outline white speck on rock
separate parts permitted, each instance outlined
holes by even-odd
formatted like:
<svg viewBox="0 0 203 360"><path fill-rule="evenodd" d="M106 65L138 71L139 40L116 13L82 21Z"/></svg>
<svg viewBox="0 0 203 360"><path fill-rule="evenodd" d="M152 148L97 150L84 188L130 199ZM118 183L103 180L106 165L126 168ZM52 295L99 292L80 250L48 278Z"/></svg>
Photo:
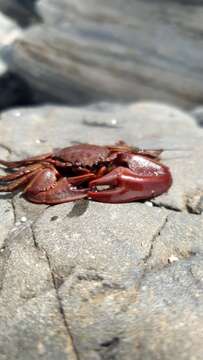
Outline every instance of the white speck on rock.
<svg viewBox="0 0 203 360"><path fill-rule="evenodd" d="M44 344L41 342L40 341L37 345L38 354L41 355L45 354L46 352L46 350Z"/></svg>
<svg viewBox="0 0 203 360"><path fill-rule="evenodd" d="M111 120L111 124L113 125L117 125L117 120L118 119L114 118L112 119Z"/></svg>
<svg viewBox="0 0 203 360"><path fill-rule="evenodd" d="M19 111L15 111L14 114L15 117L20 117L21 116L21 112Z"/></svg>
<svg viewBox="0 0 203 360"><path fill-rule="evenodd" d="M171 263L175 262L179 260L179 258L173 255L172 255L168 258L168 262Z"/></svg>
<svg viewBox="0 0 203 360"><path fill-rule="evenodd" d="M153 207L153 203L149 201L146 201L145 204L146 205L150 207Z"/></svg>

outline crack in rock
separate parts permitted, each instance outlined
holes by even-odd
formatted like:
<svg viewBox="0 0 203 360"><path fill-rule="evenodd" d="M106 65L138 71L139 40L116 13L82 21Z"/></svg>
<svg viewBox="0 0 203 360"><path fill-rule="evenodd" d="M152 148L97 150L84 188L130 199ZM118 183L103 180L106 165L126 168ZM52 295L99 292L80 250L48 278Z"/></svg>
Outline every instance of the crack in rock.
<svg viewBox="0 0 203 360"><path fill-rule="evenodd" d="M30 226L32 234L33 240L35 246L38 251L42 251L45 255L50 271L52 279L54 290L55 288L56 297L58 304L58 308L61 315L64 326L68 335L68 348L72 355L72 360L80 360L79 354L75 344L74 338L71 332L70 327L67 321L63 307L62 301L58 291L57 280L53 270L52 271L51 262L49 256L46 250L45 249L40 247L37 241L35 233L33 228L33 224L30 225Z"/></svg>
<svg viewBox="0 0 203 360"><path fill-rule="evenodd" d="M168 205L163 203L159 203L155 201L157 200L153 201L153 200L151 201L154 207L157 207L161 209L165 209L176 213L177 212L182 212L184 211L176 207L171 206L173 205Z"/></svg>
<svg viewBox="0 0 203 360"><path fill-rule="evenodd" d="M160 236L164 229L168 221L169 215L166 215L165 219L164 220L158 229L153 236L151 241L151 245L148 253L143 260L144 264L147 265L149 259L151 258L153 249L154 247L154 245L157 240Z"/></svg>
<svg viewBox="0 0 203 360"><path fill-rule="evenodd" d="M10 154L8 155L12 154L13 151L12 150L10 147L4 144L0 143L0 147L5 150Z"/></svg>
<svg viewBox="0 0 203 360"><path fill-rule="evenodd" d="M11 252L10 251L6 243L7 243L8 238L7 237L4 241L4 243L0 250L0 275L1 273L0 281L0 294L3 289L5 276L6 274L6 266L8 262L10 255Z"/></svg>
<svg viewBox="0 0 203 360"><path fill-rule="evenodd" d="M17 219L16 209L15 205L14 200L12 197L10 201L13 211L14 221L14 226L15 226Z"/></svg>

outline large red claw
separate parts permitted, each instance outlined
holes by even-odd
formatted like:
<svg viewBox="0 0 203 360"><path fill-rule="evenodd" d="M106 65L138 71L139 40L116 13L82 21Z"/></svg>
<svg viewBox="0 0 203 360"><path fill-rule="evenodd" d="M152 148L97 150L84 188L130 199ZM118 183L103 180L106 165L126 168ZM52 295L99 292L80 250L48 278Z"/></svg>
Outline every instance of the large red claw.
<svg viewBox="0 0 203 360"><path fill-rule="evenodd" d="M30 190L25 193L25 197L30 201L34 203L41 203L51 205L82 199L87 197L87 189L77 189L73 188L66 178L61 178L56 184L54 187L46 191L41 191L37 193L33 194Z"/></svg>
<svg viewBox="0 0 203 360"><path fill-rule="evenodd" d="M102 202L113 203L121 203L133 201L138 200L143 200L152 198L159 195L168 190L172 183L172 178L170 173L167 167L160 164L156 163L155 170L147 173L138 169L137 173L127 168L121 166L113 170L109 173L100 178L97 179L90 182L89 186L91 190L88 192L88 196L93 200ZM109 185L109 189L104 189L99 191L98 187L105 185Z"/></svg>
<svg viewBox="0 0 203 360"><path fill-rule="evenodd" d="M37 175L24 191L25 197L30 201L36 203L42 203L52 205L82 199L87 197L88 188L79 189L75 186L91 179L95 178L95 175L92 173L85 174L80 176L67 178L62 178L57 181L57 177L54 177L54 172L49 169L43 169L39 175Z"/></svg>

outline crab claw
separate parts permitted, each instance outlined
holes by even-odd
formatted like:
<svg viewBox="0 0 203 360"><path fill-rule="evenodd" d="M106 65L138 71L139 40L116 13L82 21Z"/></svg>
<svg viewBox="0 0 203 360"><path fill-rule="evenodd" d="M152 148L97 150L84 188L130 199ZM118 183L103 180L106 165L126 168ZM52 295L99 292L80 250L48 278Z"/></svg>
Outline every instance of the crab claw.
<svg viewBox="0 0 203 360"><path fill-rule="evenodd" d="M25 197L30 201L34 203L41 203L51 205L59 204L61 203L68 202L85 198L87 197L87 189L82 189L78 190L71 187L71 185L66 178L61 178L56 184L54 187L46 191L42 191L35 194L33 192L29 191L25 192Z"/></svg>
<svg viewBox="0 0 203 360"><path fill-rule="evenodd" d="M78 189L75 185L79 184L95 177L95 175L91 173L75 177L72 177L68 179L64 177L56 181L56 178L52 180L52 182L47 189L44 185L46 179L46 187L49 181L52 174L49 169L45 169L42 173L35 177L25 190L24 193L25 197L30 201L36 203L42 203L51 205L63 203L86 198L88 190L87 188ZM41 182L38 181L40 176Z"/></svg>
<svg viewBox="0 0 203 360"><path fill-rule="evenodd" d="M141 175L140 168L137 174L133 171L128 168L122 167L123 166L118 167L102 177L92 181L89 184L90 190L88 193L88 197L96 201L111 203L121 203L152 198L163 193L168 190L172 182L171 174L166 166L159 164L156 165L160 167L160 171L149 172L148 174L144 173ZM102 189L99 192L99 187L103 187L105 185L109 185L109 189Z"/></svg>

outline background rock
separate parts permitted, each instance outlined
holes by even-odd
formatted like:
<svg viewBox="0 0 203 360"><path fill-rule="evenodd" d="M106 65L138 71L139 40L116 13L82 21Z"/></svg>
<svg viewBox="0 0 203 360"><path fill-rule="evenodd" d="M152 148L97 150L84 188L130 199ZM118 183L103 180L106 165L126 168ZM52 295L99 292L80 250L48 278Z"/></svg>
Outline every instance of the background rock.
<svg viewBox="0 0 203 360"><path fill-rule="evenodd" d="M53 147L66 146L74 142L96 142L102 144L113 143L121 138L131 144L174 149L163 152L163 161L171 166L174 182L168 193L151 202L123 204L106 204L82 201L49 207L31 204L18 195L1 194L0 211L6 231L2 232L0 241L0 359L68 359L107 359L166 359L177 358L181 360L202 359L203 309L203 250L202 243L203 217L199 205L203 193L202 130L192 117L175 108L154 103L140 103L127 106L103 103L88 107L74 108L50 106L14 110L3 113L0 120L0 145L1 157L12 159L48 151Z"/></svg>
<svg viewBox="0 0 203 360"><path fill-rule="evenodd" d="M202 102L203 81L202 61L203 51L202 43L203 5L202 1L141 1L106 1L102 3L98 0L78 1L66 0L41 0L36 3L36 8L43 20L43 24L31 28L24 34L24 38L15 42L11 50L5 57L10 69L24 78L34 90L37 99L67 103L82 103L97 99L111 99L123 101L134 101L138 99L143 99L163 100L171 103L189 106Z"/></svg>
<svg viewBox="0 0 203 360"><path fill-rule="evenodd" d="M16 38L20 38L22 34L22 31L16 23L6 16L0 13L0 95L1 93L0 100L0 111L6 108L13 106L30 104L32 100L31 92L28 86L24 80L20 76L9 71L7 65L3 60L1 54L2 50L6 51ZM0 3L0 9L1 7L1 1Z"/></svg>

